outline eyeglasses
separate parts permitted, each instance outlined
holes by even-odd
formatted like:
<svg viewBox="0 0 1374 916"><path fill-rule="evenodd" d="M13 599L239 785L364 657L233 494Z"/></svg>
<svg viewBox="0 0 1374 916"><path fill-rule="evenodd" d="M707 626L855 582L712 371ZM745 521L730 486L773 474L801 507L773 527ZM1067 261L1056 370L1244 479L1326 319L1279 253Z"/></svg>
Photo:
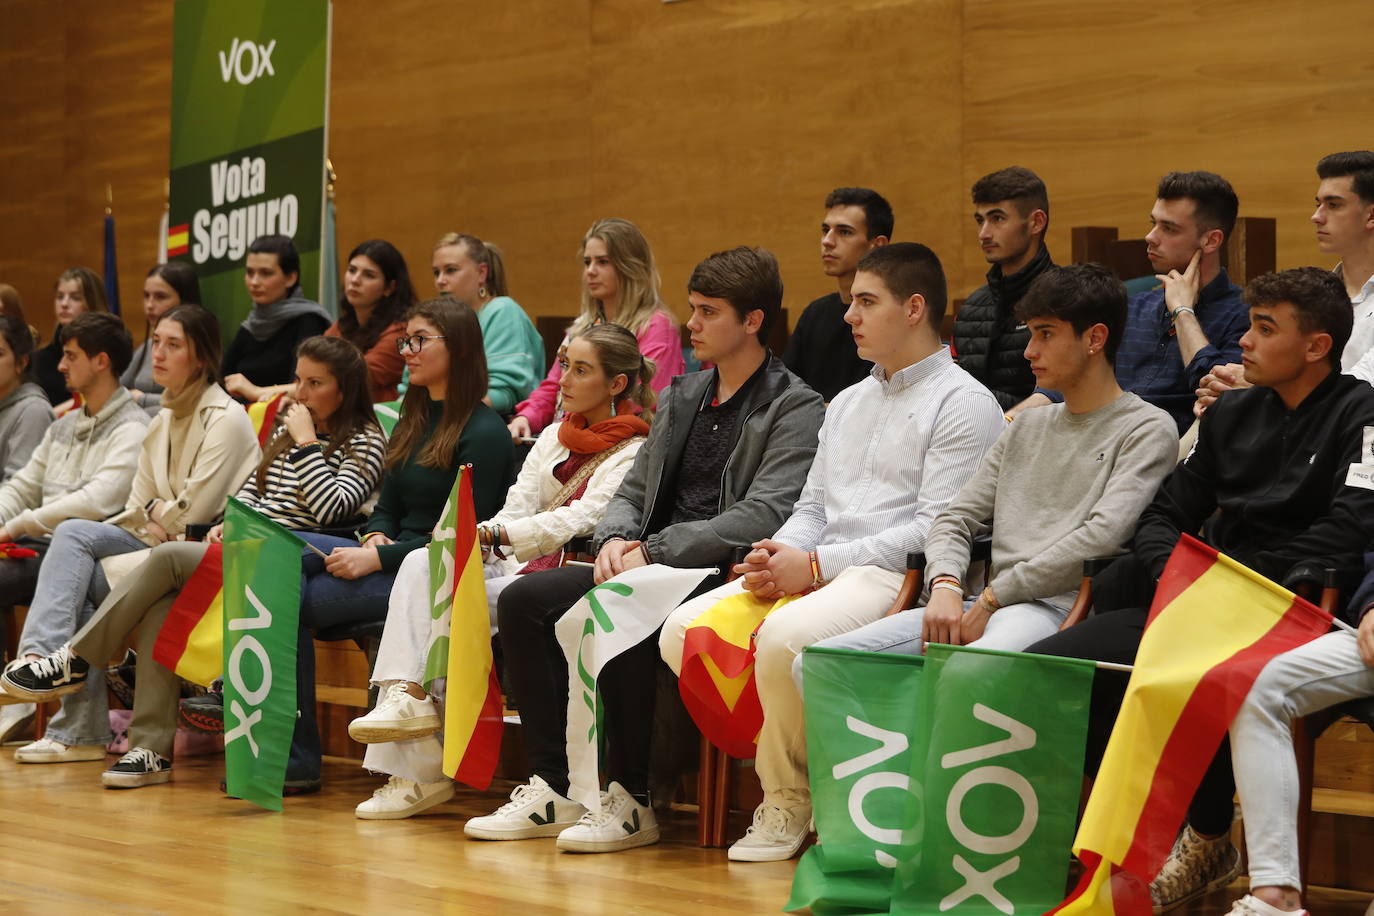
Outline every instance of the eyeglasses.
<svg viewBox="0 0 1374 916"><path fill-rule="evenodd" d="M396 338L397 353L404 354L408 351L414 354L420 353L426 341L435 340L443 340L447 337L440 335L433 336L416 335L408 337L400 337Z"/></svg>

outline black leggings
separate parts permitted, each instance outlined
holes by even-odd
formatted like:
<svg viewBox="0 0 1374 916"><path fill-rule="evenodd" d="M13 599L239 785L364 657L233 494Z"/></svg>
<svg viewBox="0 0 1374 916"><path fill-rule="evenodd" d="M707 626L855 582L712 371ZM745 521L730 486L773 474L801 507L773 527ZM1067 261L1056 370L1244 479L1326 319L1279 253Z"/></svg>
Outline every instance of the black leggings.
<svg viewBox="0 0 1374 916"><path fill-rule="evenodd" d="M1073 627L1036 643L1028 648L1026 652L1133 665L1148 615L1148 608L1128 608L1094 615ZM1235 790L1228 739L1224 740L1203 777L1189 807L1188 822L1195 831L1206 836L1222 835L1229 830L1233 817L1233 798ZM1123 672L1100 669L1094 675L1084 770L1090 775L1096 775L1123 699L1129 675Z"/></svg>

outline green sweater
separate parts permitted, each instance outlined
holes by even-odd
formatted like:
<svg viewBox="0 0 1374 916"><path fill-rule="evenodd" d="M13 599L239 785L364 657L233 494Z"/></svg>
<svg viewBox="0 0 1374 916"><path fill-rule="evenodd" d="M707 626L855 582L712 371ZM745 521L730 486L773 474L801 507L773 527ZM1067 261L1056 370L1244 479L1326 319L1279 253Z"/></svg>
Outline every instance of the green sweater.
<svg viewBox="0 0 1374 916"><path fill-rule="evenodd" d="M483 337L483 346L488 366L489 383L488 396L494 409L502 415L511 415L516 404L525 399L539 383L545 374L543 341L529 317L513 299L502 295L486 303L477 313Z"/></svg>
<svg viewBox="0 0 1374 916"><path fill-rule="evenodd" d="M367 530L381 532L396 542L378 547L378 554L384 571L395 572L406 554L427 544L452 490L458 466L472 464L472 489L474 508L477 519L489 518L501 509L510 476L513 448L511 437L499 415L484 404L478 404L461 433L451 466L446 470L419 465L415 459L434 435L442 412L443 402L430 401L426 432L420 444L402 464L385 475L376 507L368 522Z"/></svg>

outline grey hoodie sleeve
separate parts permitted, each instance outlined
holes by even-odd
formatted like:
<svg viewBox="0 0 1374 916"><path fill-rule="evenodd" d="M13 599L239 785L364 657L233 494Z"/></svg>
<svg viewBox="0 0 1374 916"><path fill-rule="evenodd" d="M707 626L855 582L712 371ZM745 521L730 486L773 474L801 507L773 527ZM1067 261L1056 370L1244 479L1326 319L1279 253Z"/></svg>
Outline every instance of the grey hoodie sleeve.
<svg viewBox="0 0 1374 916"><path fill-rule="evenodd" d="M52 409L43 398L23 398L11 408L15 414L5 433L5 449L3 467L3 480L8 480L24 466L40 443L45 433L54 420Z"/></svg>

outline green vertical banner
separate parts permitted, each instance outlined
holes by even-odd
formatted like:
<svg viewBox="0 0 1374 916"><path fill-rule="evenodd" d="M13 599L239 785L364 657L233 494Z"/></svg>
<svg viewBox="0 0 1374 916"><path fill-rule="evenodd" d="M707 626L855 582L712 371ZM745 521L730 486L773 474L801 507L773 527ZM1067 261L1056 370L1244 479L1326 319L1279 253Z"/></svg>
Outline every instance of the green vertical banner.
<svg viewBox="0 0 1374 916"><path fill-rule="evenodd" d="M258 236L278 233L293 236L301 255L301 285L307 297L318 298L321 288L321 249L325 215L325 178L331 6L328 0L177 0L174 21L169 213L167 257L189 261L198 271L204 304L218 315L227 342L252 306L241 276L247 245Z"/></svg>
<svg viewBox="0 0 1374 916"><path fill-rule="evenodd" d="M924 766L920 770L928 800L920 855L898 865L891 910L895 914L1026 914L1047 912L1063 899L1079 801L1089 698L1094 669L1093 662L932 644L927 649L922 717L930 734Z"/></svg>
<svg viewBox="0 0 1374 916"><path fill-rule="evenodd" d="M798 865L786 910L809 908L815 916L888 912L895 867L918 853L922 814L920 777L911 775L925 763L925 733L920 724L924 657L808 648L803 657L806 732L813 810L819 843L806 851Z"/></svg>
<svg viewBox="0 0 1374 916"><path fill-rule="evenodd" d="M231 497L226 510L223 559L225 760L227 793L271 810L281 810L285 770L296 719L296 654L299 614L302 540Z"/></svg>

